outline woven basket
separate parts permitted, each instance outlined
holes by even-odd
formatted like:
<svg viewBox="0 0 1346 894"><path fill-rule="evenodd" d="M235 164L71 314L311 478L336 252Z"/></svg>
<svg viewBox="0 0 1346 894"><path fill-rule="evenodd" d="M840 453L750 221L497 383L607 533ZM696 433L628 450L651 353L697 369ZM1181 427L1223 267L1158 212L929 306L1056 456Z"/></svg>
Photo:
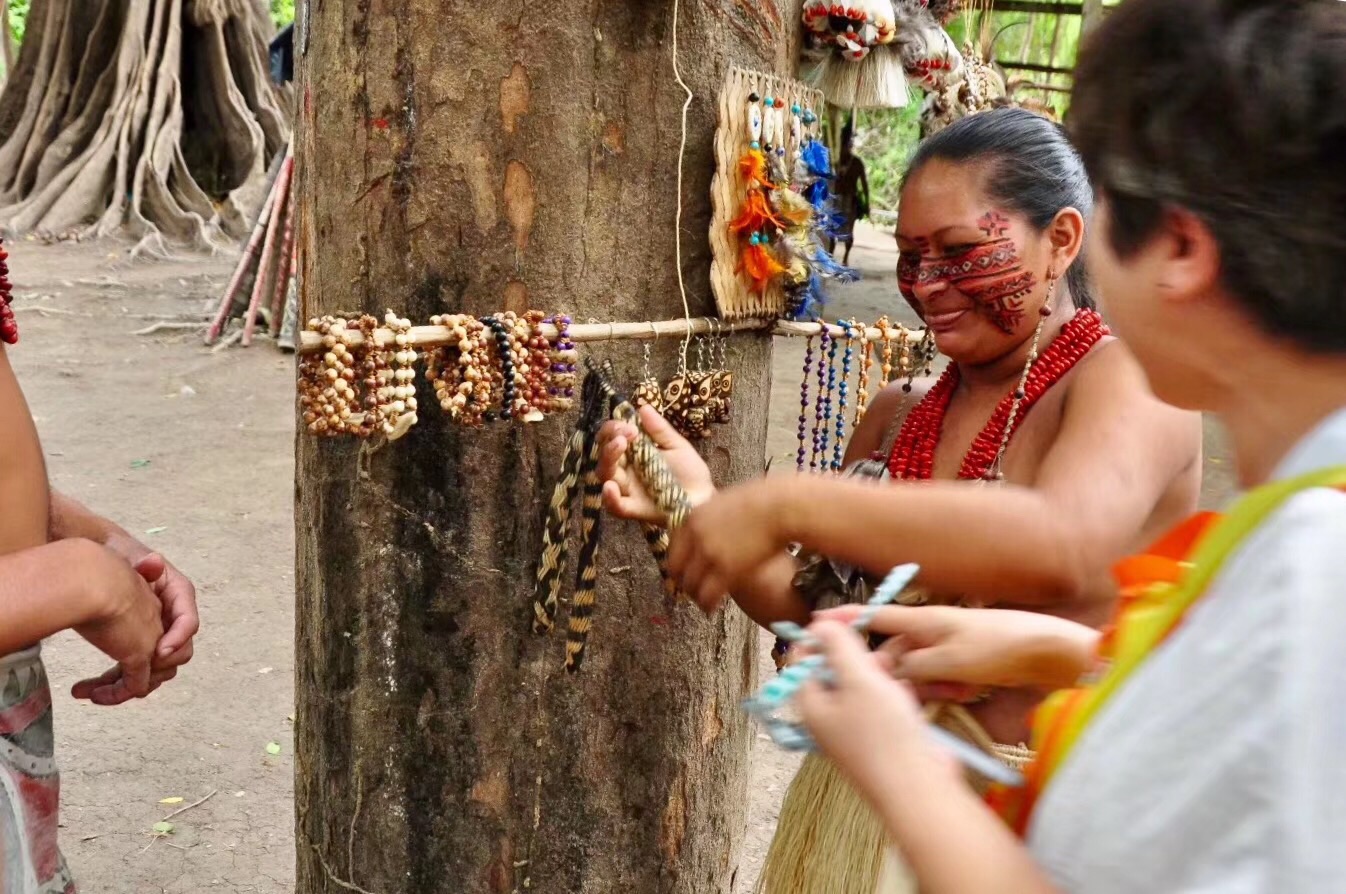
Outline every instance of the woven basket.
<svg viewBox="0 0 1346 894"><path fill-rule="evenodd" d="M747 103L749 95L755 92L762 97L770 96L782 99L788 107L795 104L822 112L823 93L797 81L735 67L729 71L719 96L718 124L714 142L716 170L711 187L713 211L710 235L712 253L711 284L720 318L728 320L751 318L775 318L785 315L786 296L779 285L773 284L762 295L752 292L748 278L736 272L739 261L739 240L728 227L738 213L747 188L738 173L738 161L748 147Z"/></svg>

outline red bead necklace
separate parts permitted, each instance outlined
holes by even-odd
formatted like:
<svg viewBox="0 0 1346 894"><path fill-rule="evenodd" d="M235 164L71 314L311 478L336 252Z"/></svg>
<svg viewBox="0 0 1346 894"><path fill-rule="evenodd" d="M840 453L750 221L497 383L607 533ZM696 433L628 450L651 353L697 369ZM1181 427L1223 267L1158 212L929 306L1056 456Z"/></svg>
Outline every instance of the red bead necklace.
<svg viewBox="0 0 1346 894"><path fill-rule="evenodd" d="M12 298L12 287L9 280L9 269L7 263L8 253L0 246L0 341L9 344L16 344L18 340L18 329L16 317L10 305Z"/></svg>
<svg viewBox="0 0 1346 894"><path fill-rule="evenodd" d="M995 479L998 473L997 465L1005 447L1033 405L1086 355L1109 332L1099 314L1091 310L1080 310L1065 326L1046 351L1032 361L1020 385L1000 402L987 424L974 439L961 465L958 478L966 480ZM888 467L892 478L907 480L928 480L932 476L935 450L941 437L944 417L960 381L960 372L957 364L950 364L921 402L909 412L890 453Z"/></svg>

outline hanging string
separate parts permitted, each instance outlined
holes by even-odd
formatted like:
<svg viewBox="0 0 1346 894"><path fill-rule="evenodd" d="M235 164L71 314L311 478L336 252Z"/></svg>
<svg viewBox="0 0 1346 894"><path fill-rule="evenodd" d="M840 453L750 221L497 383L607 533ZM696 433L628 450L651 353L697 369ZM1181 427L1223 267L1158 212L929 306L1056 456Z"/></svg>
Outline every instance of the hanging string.
<svg viewBox="0 0 1346 894"><path fill-rule="evenodd" d="M684 311L684 318L687 324L686 335L681 346L681 370L686 369L688 351L692 335L690 306L683 274L682 229L684 160L688 139L688 113L694 98L693 92L681 76L678 62L679 0L674 0L672 18L672 62L675 79L686 95L681 111L681 133L678 157L677 180L677 196L675 222L675 248L678 284Z"/></svg>

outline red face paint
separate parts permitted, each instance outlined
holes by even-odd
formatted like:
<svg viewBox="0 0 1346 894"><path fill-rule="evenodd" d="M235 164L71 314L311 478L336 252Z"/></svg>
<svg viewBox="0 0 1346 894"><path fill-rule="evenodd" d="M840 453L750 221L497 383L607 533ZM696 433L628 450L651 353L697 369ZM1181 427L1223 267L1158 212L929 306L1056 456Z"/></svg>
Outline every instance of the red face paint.
<svg viewBox="0 0 1346 894"><path fill-rule="evenodd" d="M984 314L1003 332L1013 333L1025 316L1024 300L1036 285L1036 277L1024 268L1017 247L1009 236L1009 221L1002 213L991 211L978 220L978 228L988 237L986 241L962 251L924 260L917 254L905 254L899 259L898 272L899 287L909 300L915 300L915 288L942 282L973 299Z"/></svg>

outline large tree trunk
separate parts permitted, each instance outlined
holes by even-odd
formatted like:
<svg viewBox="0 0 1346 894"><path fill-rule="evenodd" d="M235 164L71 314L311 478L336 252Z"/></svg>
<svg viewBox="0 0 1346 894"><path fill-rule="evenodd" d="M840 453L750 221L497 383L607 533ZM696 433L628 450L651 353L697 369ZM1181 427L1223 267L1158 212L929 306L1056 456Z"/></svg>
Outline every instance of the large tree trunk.
<svg viewBox="0 0 1346 894"><path fill-rule="evenodd" d="M745 811L749 728L739 704L753 683L758 637L737 609L708 620L687 606L666 607L640 532L611 522L604 542L595 625L584 669L573 677L562 672L563 642L529 633L532 574L540 548L543 508L571 419L473 432L449 427L423 387L421 423L409 436L370 455L356 444L299 438L297 478L298 891L303 892L536 892L546 894L727 892L733 888ZM606 321L682 317L673 243L682 94L671 67L673 0L554 0L549 4L452 0L325 0L311 8L311 35L298 35L302 93L298 145L302 314L395 310L417 321L444 312L542 309ZM789 71L795 6L790 0L681 0L681 70L697 96L689 117L682 246L693 315L710 313L707 240L716 94L730 64ZM706 452L722 482L762 474L769 380L769 339L736 337L729 355L738 378L734 421L715 434ZM581 345L591 355L612 357L634 380L640 357L637 345ZM654 353L668 375L676 345L665 341Z"/></svg>
<svg viewBox="0 0 1346 894"><path fill-rule="evenodd" d="M20 57L0 103L0 224L10 231L97 236L119 233L157 247L163 241L205 247L239 239L245 226L237 195L264 172L271 158L288 141L288 124L266 72L266 45L271 22L255 0L34 0Z"/></svg>

